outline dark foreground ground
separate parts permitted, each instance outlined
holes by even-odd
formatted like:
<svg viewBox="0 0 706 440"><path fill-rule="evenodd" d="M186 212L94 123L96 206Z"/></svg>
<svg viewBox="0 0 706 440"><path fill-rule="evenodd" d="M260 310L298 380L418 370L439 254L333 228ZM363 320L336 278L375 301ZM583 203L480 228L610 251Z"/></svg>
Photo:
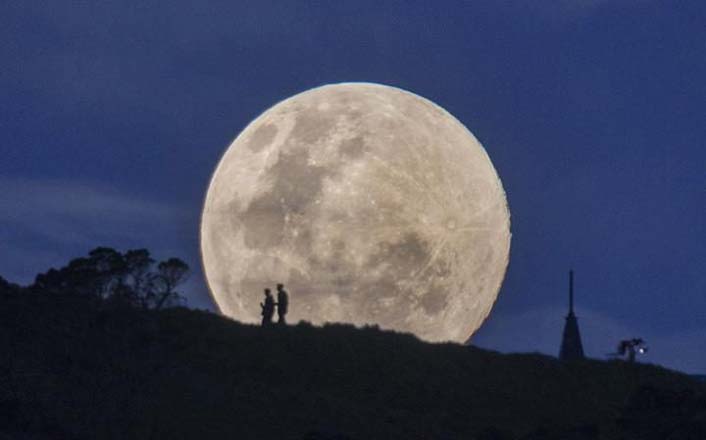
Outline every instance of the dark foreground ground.
<svg viewBox="0 0 706 440"><path fill-rule="evenodd" d="M240 324L213 314L180 308L156 311L100 306L83 301L37 294L4 292L0 302L0 439L499 439L706 439L706 399L703 384L686 376L654 366L595 361L564 363L542 355L505 355L454 344L428 345L409 335L338 325L315 328L305 324L267 329Z"/></svg>

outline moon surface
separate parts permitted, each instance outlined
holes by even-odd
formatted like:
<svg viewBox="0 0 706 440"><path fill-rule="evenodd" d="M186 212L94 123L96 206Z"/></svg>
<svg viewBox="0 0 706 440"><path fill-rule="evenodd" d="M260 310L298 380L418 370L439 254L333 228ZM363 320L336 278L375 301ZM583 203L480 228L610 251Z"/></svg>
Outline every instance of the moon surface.
<svg viewBox="0 0 706 440"><path fill-rule="evenodd" d="M510 219L505 194L494 167L481 144L456 118L427 99L397 88L369 83L344 83L314 88L278 103L248 125L225 152L213 176L206 198L201 222L201 249L205 274L213 296L223 314L244 322L258 322L263 289L282 281L290 295L288 322L376 324L383 328L412 333L427 341L466 341L488 315L496 299L508 264L510 241Z"/></svg>

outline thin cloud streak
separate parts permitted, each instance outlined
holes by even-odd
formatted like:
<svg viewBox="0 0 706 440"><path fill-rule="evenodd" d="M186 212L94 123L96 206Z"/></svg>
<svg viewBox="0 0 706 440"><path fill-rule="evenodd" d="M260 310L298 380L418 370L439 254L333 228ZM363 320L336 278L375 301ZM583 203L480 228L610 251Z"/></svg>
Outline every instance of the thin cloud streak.
<svg viewBox="0 0 706 440"><path fill-rule="evenodd" d="M186 209L120 192L108 187L85 182L64 180L0 178L0 231L14 231L0 233L3 245L0 249L0 259L5 262L2 275L22 283L30 282L35 273L48 269L47 265L61 265L96 246L135 247L147 247L159 254L170 252L182 257L191 254L190 244L183 239L193 220Z"/></svg>
<svg viewBox="0 0 706 440"><path fill-rule="evenodd" d="M108 234L112 236L117 232L124 236L139 236L145 234L134 227L140 225L144 226L152 224L161 228L171 229L180 217L185 217L184 211L159 202L147 201L106 188L102 188L85 183L57 180L37 180L0 178L0 209L3 213L0 224L13 224L57 242L80 243L90 242L95 238ZM127 226L117 231L110 227L118 225Z"/></svg>

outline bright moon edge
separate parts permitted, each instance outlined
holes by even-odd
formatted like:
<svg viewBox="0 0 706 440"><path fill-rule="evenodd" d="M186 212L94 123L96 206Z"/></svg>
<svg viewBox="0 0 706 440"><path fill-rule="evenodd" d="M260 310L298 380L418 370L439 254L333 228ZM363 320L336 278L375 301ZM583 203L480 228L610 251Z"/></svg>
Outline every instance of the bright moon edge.
<svg viewBox="0 0 706 440"><path fill-rule="evenodd" d="M367 82L344 82L335 84L328 84L306 90L283 100L269 107L249 123L228 146L223 153L211 177L204 201L200 226L201 262L209 292L220 313L226 316L233 317L223 311L223 307L216 294L208 275L208 269L204 252L204 235L207 203L217 176L229 151L240 141L250 127L256 126L261 119L276 109L303 96L310 95L325 89L334 89L343 86L361 86L380 89L383 93L392 90L430 105L440 113L463 129L466 135L476 143L495 177L492 182L500 193L501 208L505 215L503 224L495 227L507 232L505 238L506 242L502 249L497 249L506 256L502 259L502 267L498 267L500 275L492 289L495 293L492 297L489 306L482 315L476 317L477 324L467 336L444 339L445 338L434 338L433 342L466 342L487 318L497 298L508 268L511 242L510 213L506 195L500 179L484 147L467 127L442 107L430 100L411 92L397 87ZM365 324L378 324L383 328L396 331L402 331L397 329L388 327L384 324L372 321ZM258 292L248 292L252 295L258 296ZM330 322L340 322L335 320L330 321L326 320L321 323ZM257 310L253 310L253 316L257 316Z"/></svg>

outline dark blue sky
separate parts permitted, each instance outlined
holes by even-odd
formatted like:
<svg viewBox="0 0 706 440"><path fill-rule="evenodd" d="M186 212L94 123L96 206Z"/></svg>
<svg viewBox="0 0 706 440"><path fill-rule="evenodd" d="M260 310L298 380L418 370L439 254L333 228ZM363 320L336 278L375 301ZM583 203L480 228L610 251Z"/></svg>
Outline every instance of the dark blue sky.
<svg viewBox="0 0 706 440"><path fill-rule="evenodd" d="M401 87L433 100L466 124L483 143L502 178L511 206L513 239L509 272L493 313L474 339L475 344L503 351L541 351L556 355L565 312L568 269L576 270L577 313L589 356L603 358L622 337L643 336L652 348L645 360L692 372L706 372L706 5L703 1L590 1L356 2L174 1L164 2L80 1L2 2L0 14L0 275L25 284L37 273L103 244L118 248L149 247L159 257L180 256L197 269L188 286L191 306L213 308L200 273L198 246L199 213L211 173L225 148L247 123L275 102L316 85L345 81L370 81Z"/></svg>

